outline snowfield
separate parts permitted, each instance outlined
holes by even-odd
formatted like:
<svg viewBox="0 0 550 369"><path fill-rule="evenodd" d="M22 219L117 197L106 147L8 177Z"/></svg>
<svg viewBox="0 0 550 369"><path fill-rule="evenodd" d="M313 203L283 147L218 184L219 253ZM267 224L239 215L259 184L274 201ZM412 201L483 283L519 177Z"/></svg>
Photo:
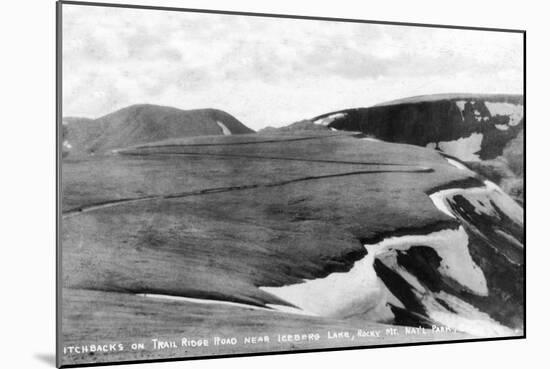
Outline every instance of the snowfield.
<svg viewBox="0 0 550 369"><path fill-rule="evenodd" d="M521 105L508 103L498 102L484 102L489 111L492 116L494 117L498 115L506 116L510 117L509 118L508 126L516 126L520 122L523 117L523 106Z"/></svg>
<svg viewBox="0 0 550 369"><path fill-rule="evenodd" d="M441 141L437 143L433 142L427 144L426 147L434 149L437 147L442 151L448 154L459 158L464 161L479 161L480 159L478 153L481 149L481 145L483 138L483 134L479 133L472 133L470 136L451 141Z"/></svg>

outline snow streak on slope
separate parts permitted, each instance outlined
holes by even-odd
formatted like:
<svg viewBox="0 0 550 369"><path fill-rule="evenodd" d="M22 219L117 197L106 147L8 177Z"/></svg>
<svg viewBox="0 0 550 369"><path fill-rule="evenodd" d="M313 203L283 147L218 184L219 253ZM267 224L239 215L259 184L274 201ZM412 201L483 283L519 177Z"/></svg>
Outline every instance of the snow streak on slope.
<svg viewBox="0 0 550 369"><path fill-rule="evenodd" d="M217 125L221 128L224 135L230 135L232 134L230 130L221 122L220 121L216 121Z"/></svg>
<svg viewBox="0 0 550 369"><path fill-rule="evenodd" d="M343 118L348 114L345 113L337 113L315 120L313 123L325 126L327 126L331 123L338 119Z"/></svg>
<svg viewBox="0 0 550 369"><path fill-rule="evenodd" d="M433 248L442 260L439 269L442 275L449 277L475 294L484 296L488 294L487 285L484 275L477 265L473 261L468 250L468 237L463 227L459 227L457 230L447 229L424 235L415 235L396 237L389 237L376 244L366 245L369 254L380 255L388 252L401 251L405 251L416 245L421 245Z"/></svg>
<svg viewBox="0 0 550 369"><path fill-rule="evenodd" d="M464 165L458 161L454 159L448 158L445 159L450 163L450 164L459 169L464 170L468 170L469 172L469 169Z"/></svg>
<svg viewBox="0 0 550 369"><path fill-rule="evenodd" d="M203 298L192 298L183 296L179 296L158 294L136 294L140 297L167 300L177 302L192 303L210 305L220 305L255 310L272 311L276 311L293 314L302 315L306 314L301 310L288 306L273 304L267 304L266 307L242 303L233 302L224 300L209 299Z"/></svg>
<svg viewBox="0 0 550 369"><path fill-rule="evenodd" d="M466 189L456 188L441 190L430 195L431 200L439 210L454 218L458 219L455 213L449 206L448 201L456 195L462 195L467 197L474 208L476 213L481 214L483 213L490 216L495 216L496 214L490 203L492 201L497 204L500 209L515 222L519 224L523 223L523 208L500 189L497 185L487 179L484 183L485 187L481 187Z"/></svg>

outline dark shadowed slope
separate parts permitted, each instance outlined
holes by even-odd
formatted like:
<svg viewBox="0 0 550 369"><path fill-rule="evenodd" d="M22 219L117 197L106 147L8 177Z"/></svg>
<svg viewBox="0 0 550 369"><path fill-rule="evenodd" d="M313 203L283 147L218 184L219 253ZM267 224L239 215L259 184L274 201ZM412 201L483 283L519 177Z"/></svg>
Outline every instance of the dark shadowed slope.
<svg viewBox="0 0 550 369"><path fill-rule="evenodd" d="M226 135L252 133L253 131L229 114L223 111L214 109L181 110L176 108L153 105L144 104L129 106L97 119L77 118L64 118L64 137L63 148L66 154L97 154L134 145L147 143L171 138L175 138L210 135Z"/></svg>
<svg viewBox="0 0 550 369"><path fill-rule="evenodd" d="M523 128L523 97L519 95L437 95L406 99L367 108L350 109L334 113L330 113L314 118L315 122L327 121L327 117L336 117L328 123L328 127L350 131L359 131L385 141L413 144L437 148L464 161L474 161L494 159L501 155L507 143L517 136Z"/></svg>
<svg viewBox="0 0 550 369"><path fill-rule="evenodd" d="M389 102L366 108L349 109L325 114L311 119L316 123L332 129L361 132L371 137L385 141L418 145L442 151L467 163L469 167L500 185L519 203L523 203L523 156L524 104L522 95L486 94L441 94L412 97Z"/></svg>

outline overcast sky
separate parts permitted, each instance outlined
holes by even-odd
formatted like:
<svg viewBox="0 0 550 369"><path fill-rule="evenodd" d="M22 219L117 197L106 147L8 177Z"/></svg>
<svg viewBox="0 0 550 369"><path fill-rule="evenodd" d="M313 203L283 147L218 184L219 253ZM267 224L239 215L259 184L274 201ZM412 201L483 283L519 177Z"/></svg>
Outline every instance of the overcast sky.
<svg viewBox="0 0 550 369"><path fill-rule="evenodd" d="M63 5L63 115L95 118L132 104L151 103L189 109L212 107L225 110L253 129L269 126L280 126L328 112L353 107L361 107L408 96L448 92L521 93L523 82L522 34L472 31L270 18Z"/></svg>

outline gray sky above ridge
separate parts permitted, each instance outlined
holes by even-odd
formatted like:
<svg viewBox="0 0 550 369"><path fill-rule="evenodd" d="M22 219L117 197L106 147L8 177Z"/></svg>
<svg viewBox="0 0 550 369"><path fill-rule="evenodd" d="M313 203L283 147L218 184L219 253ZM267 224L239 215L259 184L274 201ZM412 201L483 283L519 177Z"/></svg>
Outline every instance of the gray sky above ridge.
<svg viewBox="0 0 550 369"><path fill-rule="evenodd" d="M132 104L149 103L189 109L212 107L225 110L253 129L283 125L331 111L371 105L408 96L452 92L493 93L521 93L523 84L522 34L366 24L160 11L63 5L63 115L95 118Z"/></svg>

